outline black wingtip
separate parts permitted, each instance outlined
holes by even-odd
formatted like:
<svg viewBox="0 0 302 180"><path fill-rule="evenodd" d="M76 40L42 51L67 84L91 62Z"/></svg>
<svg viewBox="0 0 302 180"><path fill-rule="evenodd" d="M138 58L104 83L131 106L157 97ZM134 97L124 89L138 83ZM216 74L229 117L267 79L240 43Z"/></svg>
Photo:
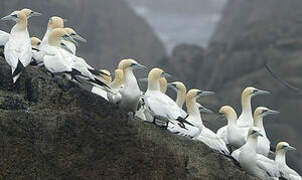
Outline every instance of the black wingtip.
<svg viewBox="0 0 302 180"><path fill-rule="evenodd" d="M108 85L96 78L94 80L90 79L89 81L99 85L101 86L108 87L106 88L111 89Z"/></svg>
<svg viewBox="0 0 302 180"><path fill-rule="evenodd" d="M15 83L17 79L15 78L18 77L20 75L25 68L21 62L19 58L18 62L17 67L14 71L12 75L14 83Z"/></svg>

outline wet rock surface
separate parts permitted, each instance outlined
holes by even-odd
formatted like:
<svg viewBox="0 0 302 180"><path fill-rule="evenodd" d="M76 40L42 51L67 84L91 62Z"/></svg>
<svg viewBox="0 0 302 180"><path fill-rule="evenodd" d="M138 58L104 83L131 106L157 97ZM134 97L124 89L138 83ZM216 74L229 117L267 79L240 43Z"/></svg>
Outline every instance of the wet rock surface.
<svg viewBox="0 0 302 180"><path fill-rule="evenodd" d="M81 89L76 85L60 77L52 78L46 74L44 70L36 67L28 67L15 86L10 83L10 70L7 64L1 59L0 67L0 179L254 179L234 165L230 159L213 152L201 143L192 141L185 138L173 135L153 125L128 118L125 112L101 98Z"/></svg>

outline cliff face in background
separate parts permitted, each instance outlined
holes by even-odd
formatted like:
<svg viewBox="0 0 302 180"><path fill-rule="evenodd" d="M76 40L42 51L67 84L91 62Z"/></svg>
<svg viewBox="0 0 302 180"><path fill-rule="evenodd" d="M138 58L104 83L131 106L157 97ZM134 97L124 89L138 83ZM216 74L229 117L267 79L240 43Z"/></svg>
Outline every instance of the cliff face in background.
<svg viewBox="0 0 302 180"><path fill-rule="evenodd" d="M128 118L126 113L99 97L81 89L74 84L59 77L52 78L42 69L35 67L27 67L16 85L12 85L9 66L0 58L0 179L138 179L201 179L205 180L220 179L241 179L245 180L254 179L246 174L233 164L231 160L221 155L216 154L200 142L196 142L179 136L173 135L151 124Z"/></svg>
<svg viewBox="0 0 302 180"><path fill-rule="evenodd" d="M302 145L301 141L302 135L301 129L302 105L301 100L302 96L288 89L275 80L264 68L264 63L266 60L273 70L291 83L302 88L302 74L301 70L302 66L302 55L301 51L302 47L302 32L301 14L302 2L299 0L285 1L281 0L266 0L268 1L256 0L251 1L245 0L230 0L226 6L221 20L217 27L216 31L212 37L209 46L206 50L201 50L192 57L192 53L196 48L183 48L178 51L188 55L182 57L183 61L174 61L174 55L167 62L166 67L177 67L171 73L187 84L193 79L197 79L195 84L189 87L214 90L217 96L202 99L201 102L214 110L218 110L222 105L229 104L235 107L239 115L241 113L240 100L242 90L248 86L254 86L260 89L264 89L269 90L272 94L268 96L256 97L253 100L254 107L261 105L278 110L282 113L278 116L265 118L264 123L269 137L272 141L273 146L280 141L287 141L298 149L297 151L288 153L290 164L302 173ZM215 117L208 117L209 121L205 123L212 128L219 128L227 122L214 121ZM184 77L179 69L190 69L191 75ZM187 64L191 59L197 60Z"/></svg>
<svg viewBox="0 0 302 180"><path fill-rule="evenodd" d="M66 27L73 27L77 32L89 41L86 43L81 43L79 49L79 55L83 57L90 63L100 68L106 68L113 69L122 58L128 57L132 57L147 65L154 65L160 59L165 56L165 51L164 47L158 38L154 34L151 28L141 17L137 16L127 4L122 0L115 0L111 1L105 0L91 0L87 1L71 0L62 1L56 0L18 0L13 1L9 0L2 0L0 3L0 16L2 17L17 9L27 7L43 14L43 16L30 18L30 24L29 28L30 34L42 38L46 30L47 23L50 16L56 15L67 19ZM1 30L9 31L13 24L5 22L0 22Z"/></svg>

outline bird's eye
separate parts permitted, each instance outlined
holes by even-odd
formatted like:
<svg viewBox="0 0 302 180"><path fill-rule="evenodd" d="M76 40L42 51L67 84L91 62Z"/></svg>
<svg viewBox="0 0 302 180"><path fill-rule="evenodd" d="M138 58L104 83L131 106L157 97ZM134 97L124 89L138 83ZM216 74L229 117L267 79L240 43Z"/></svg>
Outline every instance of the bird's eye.
<svg viewBox="0 0 302 180"><path fill-rule="evenodd" d="M253 94L257 93L259 91L256 89L254 89L252 93Z"/></svg>
<svg viewBox="0 0 302 180"><path fill-rule="evenodd" d="M133 67L136 66L136 63L133 63L129 66Z"/></svg>
<svg viewBox="0 0 302 180"><path fill-rule="evenodd" d="M42 42L37 42L37 46L39 46L41 43Z"/></svg>
<svg viewBox="0 0 302 180"><path fill-rule="evenodd" d="M268 110L262 110L262 114L266 113Z"/></svg>
<svg viewBox="0 0 302 180"><path fill-rule="evenodd" d="M65 44L61 42L60 45L63 46L67 46Z"/></svg>
<svg viewBox="0 0 302 180"><path fill-rule="evenodd" d="M77 35L74 33L69 34L72 36L73 36Z"/></svg>
<svg viewBox="0 0 302 180"><path fill-rule="evenodd" d="M286 145L282 145L281 149L284 149L288 147Z"/></svg>
<svg viewBox="0 0 302 180"><path fill-rule="evenodd" d="M18 18L18 16L19 15L16 14L12 15L13 17Z"/></svg>

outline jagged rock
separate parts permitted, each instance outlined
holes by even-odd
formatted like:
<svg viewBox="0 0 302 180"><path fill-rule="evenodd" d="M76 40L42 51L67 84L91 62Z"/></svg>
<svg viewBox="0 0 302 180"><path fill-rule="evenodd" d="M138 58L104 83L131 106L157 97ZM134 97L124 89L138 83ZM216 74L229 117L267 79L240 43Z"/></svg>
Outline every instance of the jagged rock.
<svg viewBox="0 0 302 180"><path fill-rule="evenodd" d="M252 179L237 167L228 158L213 152L200 142L195 142L185 138L171 134L151 124L131 119L121 110L116 106L108 103L103 99L80 88L75 84L60 77L51 78L44 70L37 67L27 67L25 72L21 76L16 85L11 84L10 70L5 62L1 60L0 65L0 172L0 179L133 179Z"/></svg>

